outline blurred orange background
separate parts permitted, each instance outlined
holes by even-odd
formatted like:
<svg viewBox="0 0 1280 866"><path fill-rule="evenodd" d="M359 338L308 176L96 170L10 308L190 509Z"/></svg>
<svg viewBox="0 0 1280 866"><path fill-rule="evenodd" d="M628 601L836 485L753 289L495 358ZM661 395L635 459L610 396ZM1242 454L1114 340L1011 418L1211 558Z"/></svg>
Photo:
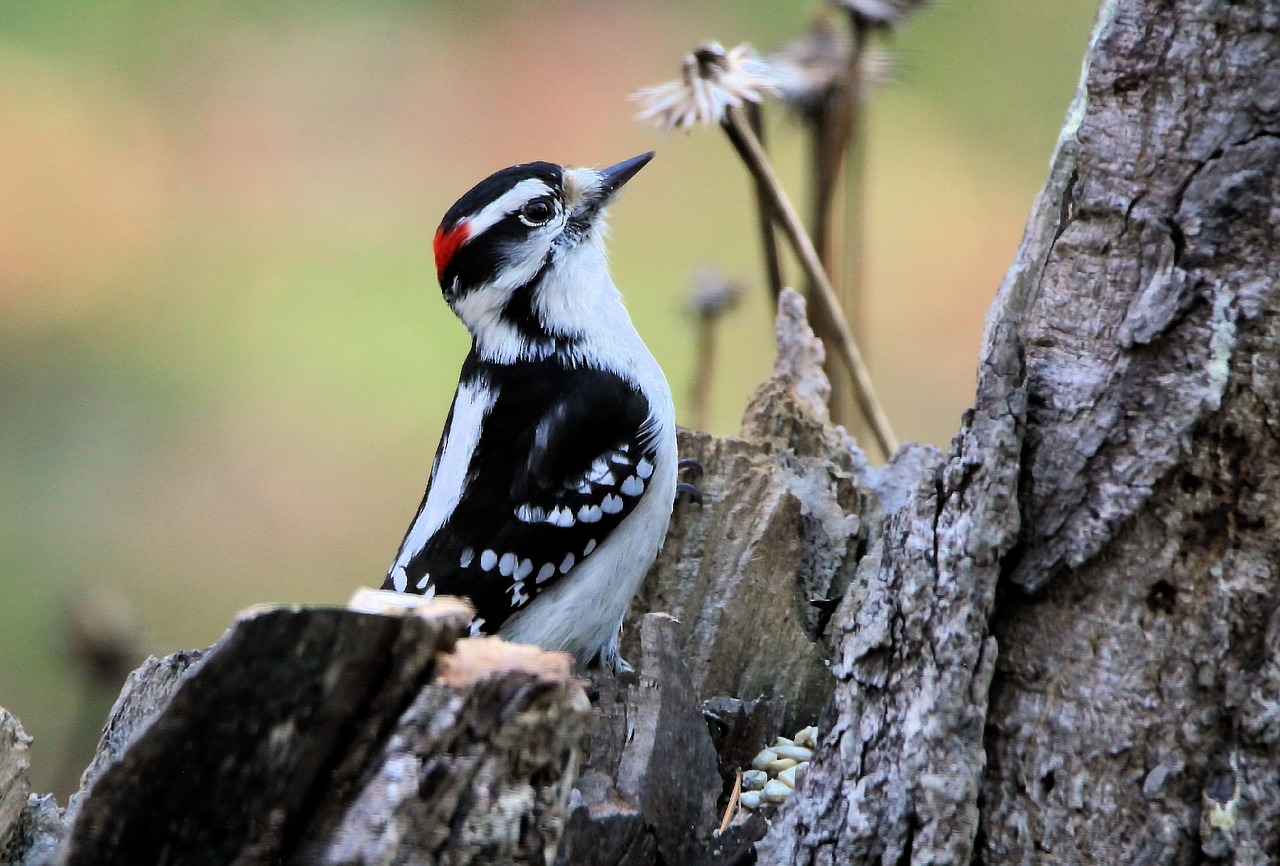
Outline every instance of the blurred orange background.
<svg viewBox="0 0 1280 866"><path fill-rule="evenodd" d="M675 77L683 54L708 37L772 52L805 29L816 2L488 3L190 2L186 0L10 0L0 11L0 693L35 738L35 783L65 792L86 759L82 718L102 722L66 652L65 603L106 586L136 608L151 654L211 644L239 609L260 602L342 603L356 585L378 585L418 503L468 338L438 296L429 239L447 206L491 170L534 159L602 166L653 148L659 152L612 213L612 267L638 327L667 371L687 421L693 327L684 307L695 269L706 264L746 283L746 301L722 326L712 417L715 432L734 432L747 396L771 366L771 333L747 177L717 130L665 136L632 123L631 91ZM866 351L899 436L946 446L971 398L982 317L1017 244L1075 85L1095 6L1090 0L1038 3L973 0L929 7L892 36L896 81L872 97L864 139ZM802 198L803 144L795 124L773 109L769 140L796 198Z"/></svg>

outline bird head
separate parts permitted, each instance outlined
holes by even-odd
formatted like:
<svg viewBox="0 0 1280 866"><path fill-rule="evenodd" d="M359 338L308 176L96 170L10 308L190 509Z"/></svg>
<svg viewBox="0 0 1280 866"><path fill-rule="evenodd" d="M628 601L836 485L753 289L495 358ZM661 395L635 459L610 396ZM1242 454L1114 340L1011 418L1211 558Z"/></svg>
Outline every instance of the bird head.
<svg viewBox="0 0 1280 866"><path fill-rule="evenodd" d="M621 304L608 274L603 245L605 210L621 189L654 155L651 151L604 169L570 168L547 162L533 162L502 169L474 186L448 210L434 237L434 251L438 278L446 301L467 327L482 355L502 360L536 357L571 346L588 332L602 305Z"/></svg>

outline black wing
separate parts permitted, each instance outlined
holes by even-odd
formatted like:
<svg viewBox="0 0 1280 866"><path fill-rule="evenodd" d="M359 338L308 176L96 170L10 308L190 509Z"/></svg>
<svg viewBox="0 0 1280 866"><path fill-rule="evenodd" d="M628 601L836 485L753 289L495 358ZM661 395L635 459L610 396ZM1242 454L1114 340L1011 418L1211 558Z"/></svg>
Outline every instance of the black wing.
<svg viewBox="0 0 1280 866"><path fill-rule="evenodd" d="M467 467L467 481L457 504L444 524L404 564L400 585L409 591L468 596L476 608L478 630L494 634L508 617L573 570L631 513L651 481L657 458L648 401L639 390L615 374L589 369L569 369L547 361L498 366L469 359L463 370L463 382L483 382L496 396ZM397 575L394 567L383 588L395 588Z"/></svg>

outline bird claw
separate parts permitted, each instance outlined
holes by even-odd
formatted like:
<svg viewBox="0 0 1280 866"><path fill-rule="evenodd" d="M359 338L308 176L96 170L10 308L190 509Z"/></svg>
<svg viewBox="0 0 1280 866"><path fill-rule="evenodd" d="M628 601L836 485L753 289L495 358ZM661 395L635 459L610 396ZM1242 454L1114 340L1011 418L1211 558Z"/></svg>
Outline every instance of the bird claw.
<svg viewBox="0 0 1280 866"><path fill-rule="evenodd" d="M684 494L700 506L703 504L703 497L700 490L693 484L686 482L679 482L676 487L676 498ZM701 462L692 458L678 460L677 467L677 473L687 470L690 476L695 479L700 478L704 472Z"/></svg>
<svg viewBox="0 0 1280 866"><path fill-rule="evenodd" d="M700 506L703 504L703 498L699 489L692 484L684 482L679 482L676 486L676 497L678 498L681 494L685 494L693 501Z"/></svg>

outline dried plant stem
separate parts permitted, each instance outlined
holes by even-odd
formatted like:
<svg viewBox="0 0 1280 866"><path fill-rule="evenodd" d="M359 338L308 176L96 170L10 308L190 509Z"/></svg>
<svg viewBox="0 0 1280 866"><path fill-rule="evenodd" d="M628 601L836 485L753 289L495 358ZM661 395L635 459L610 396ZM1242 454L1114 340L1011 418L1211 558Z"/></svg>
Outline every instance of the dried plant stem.
<svg viewBox="0 0 1280 866"><path fill-rule="evenodd" d="M733 788L725 811L718 829L715 831L716 835L724 833L730 825L738 810L742 786L743 770L737 769Z"/></svg>
<svg viewBox="0 0 1280 866"><path fill-rule="evenodd" d="M756 190L759 226L768 282L768 286L775 308L784 282L783 278L775 228L776 220L768 191L764 189L761 181L753 174ZM761 143L762 149L764 145L762 113L761 106L757 103L748 103L747 116L753 131Z"/></svg>
<svg viewBox="0 0 1280 866"><path fill-rule="evenodd" d="M866 45L869 28L861 17L850 12L851 47L843 73L835 78L821 105L814 111L813 174L813 237L815 249L826 271L839 285L846 315L857 322L857 310L850 303L856 301L856 287L842 275L840 280L835 279L838 256L836 224L836 206L842 179L848 170L848 153L858 125L859 93L862 87L862 60Z"/></svg>
<svg viewBox="0 0 1280 866"><path fill-rule="evenodd" d="M810 223L815 250L838 295L843 313L856 339L865 341L863 300L857 267L846 253L857 245L860 222L851 211L859 205L855 185L859 179L849 153L860 121L858 95L862 87L862 62L869 29L857 13L849 12L850 46L843 68L834 76L823 97L808 114L811 145L812 214ZM830 402L832 417L842 423L850 423L850 392L848 380L838 369L828 369L833 384ZM847 221L842 233L839 229L841 191L845 202L844 215ZM825 328L828 323L819 320L815 325Z"/></svg>
<svg viewBox="0 0 1280 866"><path fill-rule="evenodd" d="M714 368L715 330L718 316L703 312L697 317L697 330L695 368L690 397L692 428L699 430L707 430L710 418L710 402Z"/></svg>
<svg viewBox="0 0 1280 866"><path fill-rule="evenodd" d="M886 414L877 397L867 368L844 316L837 296L798 214L787 196L741 108L734 106L727 110L723 126L735 148L763 189L768 192L780 226L794 250L814 289L811 296L830 320L833 332L830 336L853 381L855 397L871 428L872 433L887 460L899 447Z"/></svg>

